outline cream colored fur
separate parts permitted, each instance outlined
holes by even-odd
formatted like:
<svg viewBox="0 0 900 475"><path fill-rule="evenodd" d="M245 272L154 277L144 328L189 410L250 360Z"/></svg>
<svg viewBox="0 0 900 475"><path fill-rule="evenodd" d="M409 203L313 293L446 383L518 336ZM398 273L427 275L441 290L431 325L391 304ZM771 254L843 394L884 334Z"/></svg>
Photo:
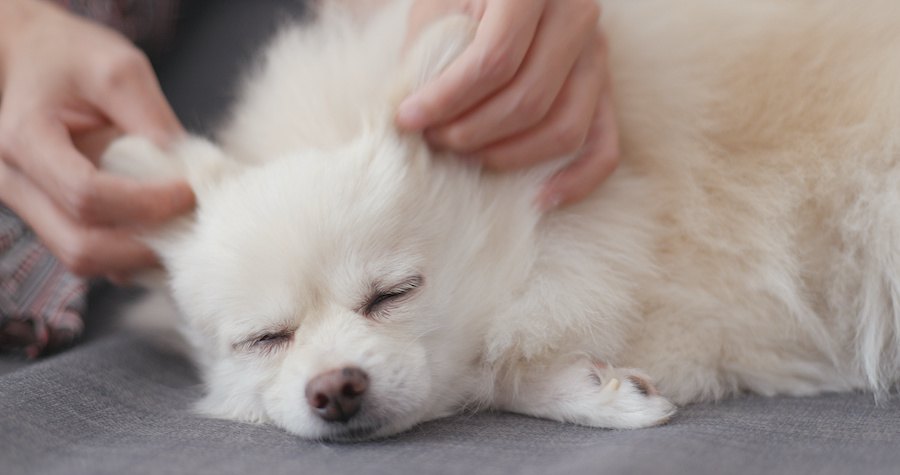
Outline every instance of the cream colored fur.
<svg viewBox="0 0 900 475"><path fill-rule="evenodd" d="M676 404L718 399L744 392L799 395L868 389L883 397L900 378L900 25L900 4L892 0L682 0L610 0L602 2L623 150L623 162L612 178L583 203L543 215L531 206L540 182L561 164L498 176L430 152L420 137L398 135L391 123L398 100L439 72L470 40L473 24L460 16L437 21L407 54L402 50L407 2L398 2L364 24L339 10L325 11L315 26L289 28L271 45L215 147L196 138L167 154L134 137L118 142L106 156L107 166L137 177L188 175L200 198L197 215L150 239L167 264L172 288L209 388L201 409L216 416L273 423L308 438L348 438L384 435L467 408L496 408L600 427L643 427L667 420ZM373 383L360 416L345 424L324 423L311 413L303 398L303 386L316 374L348 364L367 370ZM422 285L379 315L360 316L359 304L373 287L393 285L418 275ZM253 338L276 331L294 332L288 343L262 351Z"/></svg>

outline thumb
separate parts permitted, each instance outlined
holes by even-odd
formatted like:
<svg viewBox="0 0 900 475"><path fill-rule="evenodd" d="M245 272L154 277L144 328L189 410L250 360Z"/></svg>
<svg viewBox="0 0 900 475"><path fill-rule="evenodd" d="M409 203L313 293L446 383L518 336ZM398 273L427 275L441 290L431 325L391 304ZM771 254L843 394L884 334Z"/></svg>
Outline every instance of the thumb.
<svg viewBox="0 0 900 475"><path fill-rule="evenodd" d="M128 63L120 76L120 80L98 97L96 106L107 116L116 127L129 134L141 135L164 147L186 133L162 92L154 71L144 56L137 53L139 59Z"/></svg>

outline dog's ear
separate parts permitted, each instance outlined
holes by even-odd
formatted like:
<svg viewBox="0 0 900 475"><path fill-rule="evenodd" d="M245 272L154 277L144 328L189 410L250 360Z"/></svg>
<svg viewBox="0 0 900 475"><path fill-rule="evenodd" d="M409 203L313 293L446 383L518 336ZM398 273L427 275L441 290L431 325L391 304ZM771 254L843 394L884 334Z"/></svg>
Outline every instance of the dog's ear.
<svg viewBox="0 0 900 475"><path fill-rule="evenodd" d="M112 142L101 158L101 168L111 173L141 181L154 181L180 179L188 181L199 200L224 177L239 171L243 166L225 156L221 149L212 143L202 138L192 136L181 140L164 150L145 138L134 136L124 136Z"/></svg>
<svg viewBox="0 0 900 475"><path fill-rule="evenodd" d="M400 71L400 76L395 93L395 106L399 106L400 102L413 92L433 79L451 64L470 43L474 37L477 25L474 19L468 16L460 14L453 14L439 19L432 23L421 32L404 54Z"/></svg>
<svg viewBox="0 0 900 475"><path fill-rule="evenodd" d="M189 183L197 198L197 207L202 206L205 198L224 178L238 173L247 166L225 156L221 149L207 140L196 137L189 137L174 144L168 149L162 149L147 139L135 136L125 136L112 142L101 158L101 168L108 172L142 181L153 181L183 179ZM195 212L167 223L161 227L148 230L141 239L165 259L183 238L189 235L195 221Z"/></svg>

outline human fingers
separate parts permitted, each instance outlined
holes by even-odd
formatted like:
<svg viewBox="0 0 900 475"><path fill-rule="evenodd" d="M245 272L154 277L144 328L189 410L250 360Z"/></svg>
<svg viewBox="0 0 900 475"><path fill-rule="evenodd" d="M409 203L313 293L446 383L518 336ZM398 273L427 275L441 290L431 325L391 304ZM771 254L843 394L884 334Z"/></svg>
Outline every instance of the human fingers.
<svg viewBox="0 0 900 475"><path fill-rule="evenodd" d="M538 197L538 207L545 211L584 199L601 183L611 175L618 165L620 156L618 129L607 81L606 92L601 99L590 130L588 138L578 158L551 178L544 186Z"/></svg>
<svg viewBox="0 0 900 475"><path fill-rule="evenodd" d="M604 51L599 42L596 47L585 50L572 70L548 115L540 124L519 134L498 142L478 151L469 157L489 168L504 170L526 167L548 160L572 154L579 150L587 137L599 100L605 75L605 66Z"/></svg>
<svg viewBox="0 0 900 475"><path fill-rule="evenodd" d="M162 92L155 74L145 55L129 45L118 49L103 61L101 66L91 71L88 80L84 81L81 87L88 100L105 114L116 127L127 133L145 136L161 146L167 146L172 140L185 133L183 128Z"/></svg>
<svg viewBox="0 0 900 475"><path fill-rule="evenodd" d="M498 141L512 137L536 126L546 119L552 108L558 102L557 97L581 57L594 52L599 9L593 1L567 0L548 3L531 47L519 71L513 80L494 95L450 123L429 129L427 137L433 145L460 153L472 153ZM577 92L590 93L575 99L583 102L597 103L597 88L582 88ZM602 66L593 68L594 81L598 83L602 80Z"/></svg>
<svg viewBox="0 0 900 475"><path fill-rule="evenodd" d="M49 119L31 119L14 127L12 131L0 131L0 143L4 144L3 158L12 164L48 195L75 220L86 225L108 225L149 224L158 223L192 209L194 205L194 196L189 186L182 182L144 183L99 172L92 163L75 149L64 126Z"/></svg>
<svg viewBox="0 0 900 475"><path fill-rule="evenodd" d="M445 71L401 103L396 118L397 125L403 130L418 131L454 118L482 101L514 78L530 46L545 6L546 1L496 0L488 3L481 18L475 37L472 42Z"/></svg>
<svg viewBox="0 0 900 475"><path fill-rule="evenodd" d="M159 265L152 251L137 241L125 230L85 226L73 220L42 191L23 174L7 164L0 162L0 199L21 217L30 224L40 238L70 271L79 276L92 277L113 273L125 275Z"/></svg>
<svg viewBox="0 0 900 475"><path fill-rule="evenodd" d="M84 156L96 165L99 164L104 153L112 142L123 135L122 131L112 126L98 127L82 131L76 131L69 127L72 142L75 148Z"/></svg>

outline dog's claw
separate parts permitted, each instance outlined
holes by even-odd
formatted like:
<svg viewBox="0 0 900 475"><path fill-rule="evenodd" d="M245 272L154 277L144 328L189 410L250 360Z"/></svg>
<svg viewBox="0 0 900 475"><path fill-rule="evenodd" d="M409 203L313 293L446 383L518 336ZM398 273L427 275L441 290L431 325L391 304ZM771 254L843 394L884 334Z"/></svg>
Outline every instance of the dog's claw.
<svg viewBox="0 0 900 475"><path fill-rule="evenodd" d="M621 383L618 379L614 378L612 378L607 384L605 388L603 389L608 389L612 391L617 391L620 387Z"/></svg>

